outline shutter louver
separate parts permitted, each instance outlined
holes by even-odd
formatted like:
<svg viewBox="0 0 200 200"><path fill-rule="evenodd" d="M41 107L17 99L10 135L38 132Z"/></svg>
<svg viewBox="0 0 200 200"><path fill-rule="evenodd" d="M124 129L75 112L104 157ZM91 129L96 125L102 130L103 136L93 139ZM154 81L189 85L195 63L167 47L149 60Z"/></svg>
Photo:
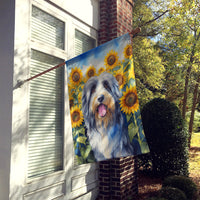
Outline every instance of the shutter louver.
<svg viewBox="0 0 200 200"><path fill-rule="evenodd" d="M90 50L96 46L96 42L95 39L92 38L77 30L75 30L75 56L77 56L89 50Z"/></svg>
<svg viewBox="0 0 200 200"><path fill-rule="evenodd" d="M28 151L28 178L40 176L60 170L62 170L63 166L63 67L61 67L30 81L30 97L29 120L29 128ZM33 50L31 52L31 60L30 75L33 76L54 66L64 61L58 58Z"/></svg>
<svg viewBox="0 0 200 200"><path fill-rule="evenodd" d="M34 6L32 8L31 34L31 38L41 42L43 42L51 46L58 47L56 48L64 49L64 22L61 21L45 12Z"/></svg>

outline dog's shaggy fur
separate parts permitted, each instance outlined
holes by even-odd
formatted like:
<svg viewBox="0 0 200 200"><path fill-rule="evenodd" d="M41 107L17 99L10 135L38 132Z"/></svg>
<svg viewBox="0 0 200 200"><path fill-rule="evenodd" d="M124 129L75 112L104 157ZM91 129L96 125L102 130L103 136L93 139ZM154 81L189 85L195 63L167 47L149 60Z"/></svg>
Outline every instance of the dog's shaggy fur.
<svg viewBox="0 0 200 200"><path fill-rule="evenodd" d="M97 161L113 158L120 157L124 157L133 154L133 149L130 143L128 132L126 117L125 115L121 113L119 102L119 99L122 95L119 89L117 81L114 76L104 71L100 76L95 76L90 78L86 83L83 90L82 101L82 110L84 115L84 119L87 130L87 135L95 157Z"/></svg>

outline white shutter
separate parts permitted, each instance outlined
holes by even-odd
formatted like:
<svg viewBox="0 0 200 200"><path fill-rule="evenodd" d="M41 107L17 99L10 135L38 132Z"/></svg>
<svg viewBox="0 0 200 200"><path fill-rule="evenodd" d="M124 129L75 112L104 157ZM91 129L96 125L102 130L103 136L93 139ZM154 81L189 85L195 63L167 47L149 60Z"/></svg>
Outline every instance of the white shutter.
<svg viewBox="0 0 200 200"><path fill-rule="evenodd" d="M32 8L32 12L31 31L31 38L49 45L60 48L60 49L64 49L64 22L52 16L45 12L34 6Z"/></svg>
<svg viewBox="0 0 200 200"><path fill-rule="evenodd" d="M95 39L92 38L81 32L77 30L75 30L75 54L76 56L81 54L95 47L96 46L96 42Z"/></svg>
<svg viewBox="0 0 200 200"><path fill-rule="evenodd" d="M30 95L29 118L28 152L28 178L40 176L63 169L63 114L64 110L63 105L64 100L63 97L64 91L63 87L64 79L64 68L62 67L55 70L53 70L37 78L30 81ZM51 46L64 49L64 22L63 22L49 14L34 6L32 7L31 28L31 39L44 45L49 47L51 50ZM31 51L30 74L31 77L50 68L63 62L63 60L32 49Z"/></svg>
<svg viewBox="0 0 200 200"><path fill-rule="evenodd" d="M30 81L30 98L29 121L29 126L28 149L28 178L32 177L39 176L53 172L58 170L62 170L63 166L63 108L63 67L62 67L55 70L53 70L37 78ZM30 75L33 76L54 66L64 61L58 58L33 50L31 52L31 58Z"/></svg>

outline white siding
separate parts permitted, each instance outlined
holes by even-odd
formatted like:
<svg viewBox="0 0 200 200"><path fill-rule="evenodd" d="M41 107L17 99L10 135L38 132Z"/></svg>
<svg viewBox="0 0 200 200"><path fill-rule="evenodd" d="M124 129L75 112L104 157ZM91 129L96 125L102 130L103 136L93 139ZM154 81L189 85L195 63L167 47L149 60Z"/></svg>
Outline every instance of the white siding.
<svg viewBox="0 0 200 200"><path fill-rule="evenodd" d="M49 0L53 3L55 3L64 9L72 15L78 18L85 23L95 28L96 29L98 29L99 6L99 0L64 0L66 1L60 0Z"/></svg>

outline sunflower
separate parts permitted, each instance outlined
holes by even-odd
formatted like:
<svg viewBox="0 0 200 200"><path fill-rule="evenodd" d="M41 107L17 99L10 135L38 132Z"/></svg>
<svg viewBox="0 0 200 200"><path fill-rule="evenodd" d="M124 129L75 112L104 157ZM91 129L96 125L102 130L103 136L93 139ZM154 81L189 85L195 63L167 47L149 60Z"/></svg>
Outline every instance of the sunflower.
<svg viewBox="0 0 200 200"><path fill-rule="evenodd" d="M90 68L89 66L86 72L86 75L87 79L91 78L91 77L96 75L96 70L94 66L90 66Z"/></svg>
<svg viewBox="0 0 200 200"><path fill-rule="evenodd" d="M71 85L79 85L81 81L83 76L82 73L81 69L80 69L76 67L75 68L71 70L70 77L69 77Z"/></svg>
<svg viewBox="0 0 200 200"><path fill-rule="evenodd" d="M124 48L124 57L126 58L130 58L128 59L132 58L132 46L129 44L125 46L127 47Z"/></svg>
<svg viewBox="0 0 200 200"><path fill-rule="evenodd" d="M73 106L75 107L72 107L70 111L72 124L72 128L78 127L82 124L83 120L83 116L82 112L78 106Z"/></svg>
<svg viewBox="0 0 200 200"><path fill-rule="evenodd" d="M109 68L113 69L118 63L119 59L117 52L116 52L112 50L105 56L104 62L107 69L111 69Z"/></svg>
<svg viewBox="0 0 200 200"><path fill-rule="evenodd" d="M120 99L120 103L121 109L124 113L129 114L132 112L132 113L138 110L139 108L139 103L137 94L136 87L127 88L129 87L127 87L125 92L124 92L122 97Z"/></svg>
<svg viewBox="0 0 200 200"><path fill-rule="evenodd" d="M124 73L122 68L119 69L119 70L115 72L114 76L116 79L118 83L120 89L122 89L126 83L127 81L127 79Z"/></svg>
<svg viewBox="0 0 200 200"><path fill-rule="evenodd" d="M99 67L98 73L99 75L105 71L105 68L101 67L100 69Z"/></svg>

